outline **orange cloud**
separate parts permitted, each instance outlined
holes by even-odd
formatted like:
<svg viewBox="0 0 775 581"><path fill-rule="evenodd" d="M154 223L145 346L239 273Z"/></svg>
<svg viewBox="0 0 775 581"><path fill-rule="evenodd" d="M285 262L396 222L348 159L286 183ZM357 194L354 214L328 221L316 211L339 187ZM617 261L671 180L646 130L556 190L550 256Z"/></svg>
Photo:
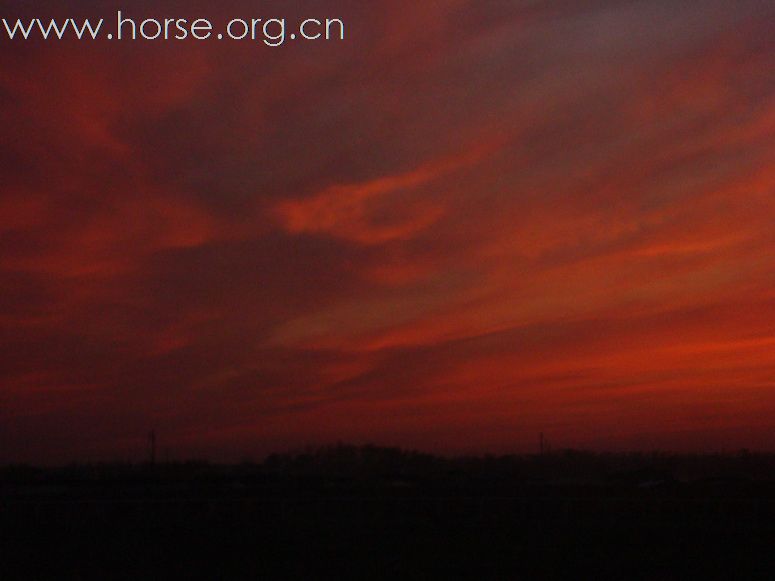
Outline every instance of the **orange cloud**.
<svg viewBox="0 0 775 581"><path fill-rule="evenodd" d="M275 212L283 227L292 233L311 233L326 234L365 244L379 244L394 240L406 240L439 220L444 212L441 202L428 202L421 199L401 198L402 194L414 191L442 177L470 166L493 148L489 144L483 147L475 147L465 153L453 155L426 163L411 171L356 184L332 186L305 199L284 201L277 205ZM387 199L393 201L388 214L381 206Z"/></svg>

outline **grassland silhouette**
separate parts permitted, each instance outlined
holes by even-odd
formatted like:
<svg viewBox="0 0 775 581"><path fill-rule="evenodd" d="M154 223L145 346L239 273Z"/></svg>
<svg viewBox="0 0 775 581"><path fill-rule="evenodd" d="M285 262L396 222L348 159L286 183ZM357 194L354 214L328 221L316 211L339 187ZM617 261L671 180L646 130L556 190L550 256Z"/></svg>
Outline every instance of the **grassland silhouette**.
<svg viewBox="0 0 775 581"><path fill-rule="evenodd" d="M456 578L497 579L586 577L664 579L690 576L765 578L775 570L771 548L775 539L775 455L745 452L710 455L679 455L663 453L605 454L566 450L543 454L448 458L392 448L338 445L295 453L271 455L261 462L224 465L201 462L75 464L54 469L18 465L1 468L3 578L299 578Z"/></svg>

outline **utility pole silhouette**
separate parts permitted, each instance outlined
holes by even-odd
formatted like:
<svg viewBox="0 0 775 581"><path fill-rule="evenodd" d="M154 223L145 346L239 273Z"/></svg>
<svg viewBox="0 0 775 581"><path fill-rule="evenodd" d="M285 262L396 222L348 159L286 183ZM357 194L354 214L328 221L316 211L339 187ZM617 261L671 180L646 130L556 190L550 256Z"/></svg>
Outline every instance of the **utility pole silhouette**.
<svg viewBox="0 0 775 581"><path fill-rule="evenodd" d="M156 461L156 436L155 429L152 429L149 433L148 437L149 443L149 459L151 465L155 465Z"/></svg>
<svg viewBox="0 0 775 581"><path fill-rule="evenodd" d="M543 432L539 432L539 450L541 457L550 451L550 447L548 439L545 437Z"/></svg>

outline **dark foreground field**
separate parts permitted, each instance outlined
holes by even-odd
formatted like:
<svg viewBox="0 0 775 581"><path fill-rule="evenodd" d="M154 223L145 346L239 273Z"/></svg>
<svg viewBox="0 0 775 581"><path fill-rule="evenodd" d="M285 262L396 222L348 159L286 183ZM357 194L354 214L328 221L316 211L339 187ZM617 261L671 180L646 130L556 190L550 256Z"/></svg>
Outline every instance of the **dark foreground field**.
<svg viewBox="0 0 775 581"><path fill-rule="evenodd" d="M74 466L53 470L12 467L0 470L0 579L159 579L182 578L243 579L420 579L443 578L490 579L601 579L775 578L775 457L749 454L725 456L598 455L569 452L539 456L449 460L385 449L337 447L306 454L271 458L261 464L220 466L197 463L131 466L127 465Z"/></svg>

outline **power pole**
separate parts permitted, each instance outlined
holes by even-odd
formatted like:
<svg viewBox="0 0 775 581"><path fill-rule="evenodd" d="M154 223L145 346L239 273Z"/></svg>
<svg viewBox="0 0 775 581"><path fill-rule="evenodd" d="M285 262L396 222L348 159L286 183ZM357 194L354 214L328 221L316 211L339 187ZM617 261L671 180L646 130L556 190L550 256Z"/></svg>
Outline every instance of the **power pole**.
<svg viewBox="0 0 775 581"><path fill-rule="evenodd" d="M156 461L156 434L153 428L148 435L149 441L149 457L151 465L155 465Z"/></svg>

